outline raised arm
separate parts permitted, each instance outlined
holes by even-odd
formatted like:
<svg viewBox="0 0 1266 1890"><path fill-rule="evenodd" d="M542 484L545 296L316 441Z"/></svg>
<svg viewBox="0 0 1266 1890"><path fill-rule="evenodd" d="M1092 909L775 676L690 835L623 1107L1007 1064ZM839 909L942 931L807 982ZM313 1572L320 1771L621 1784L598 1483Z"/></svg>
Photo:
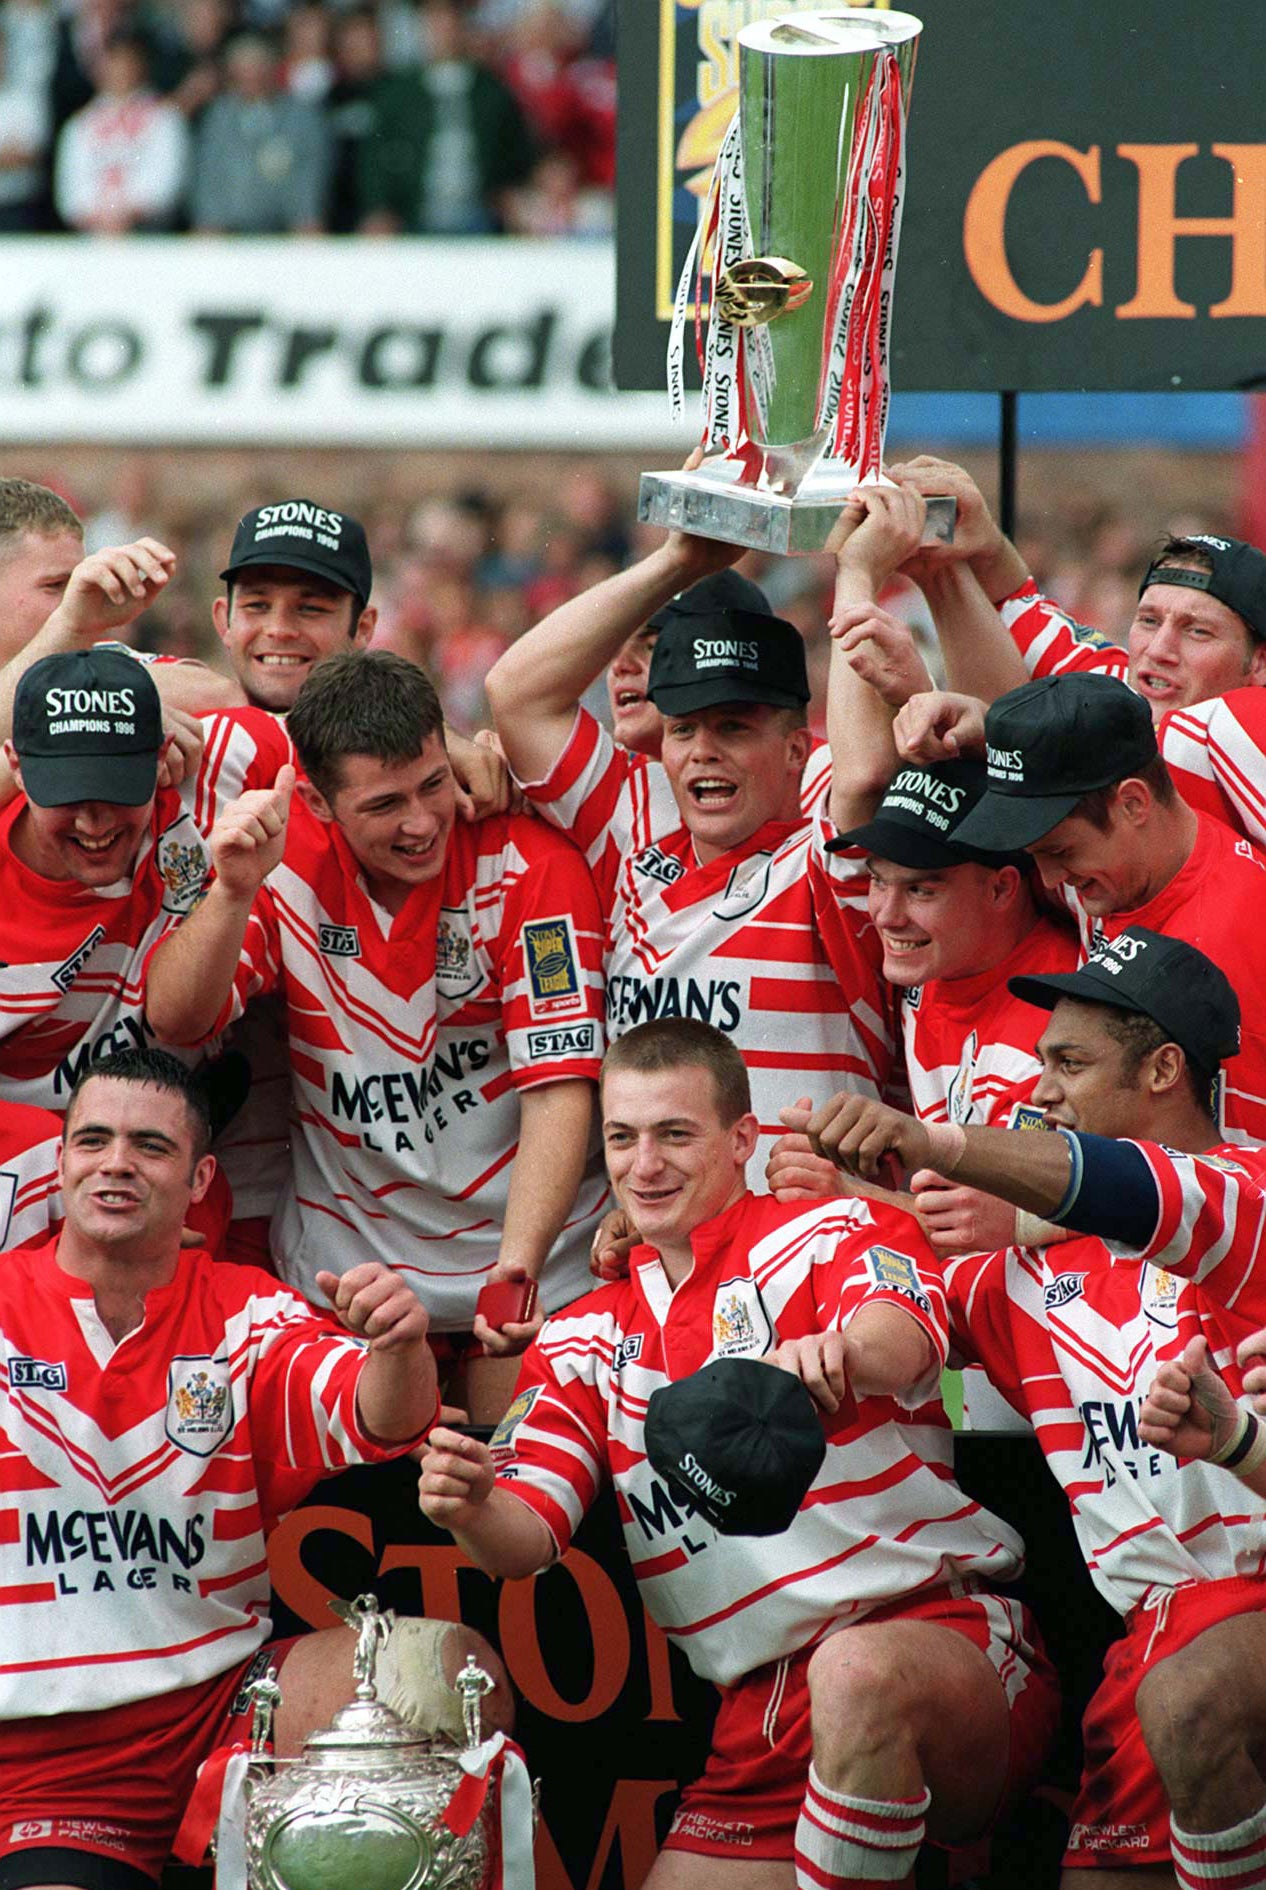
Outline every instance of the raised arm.
<svg viewBox="0 0 1266 1890"><path fill-rule="evenodd" d="M554 1559L554 1541L547 1526L530 1507L505 1488L495 1485L495 1466L488 1446L461 1433L442 1428L430 1432L419 1484L419 1508L433 1523L451 1533L459 1548L479 1567L497 1579L525 1578L549 1565Z"/></svg>
<svg viewBox="0 0 1266 1890"><path fill-rule="evenodd" d="M112 637L149 607L167 586L175 567L175 553L153 538L144 537L130 545L102 550L83 559L72 572L61 601L35 636L0 669L0 739L11 738L14 696L22 674L44 656L90 648L96 642Z"/></svg>
<svg viewBox="0 0 1266 1890"><path fill-rule="evenodd" d="M1009 1202L1027 1214L1128 1247L1146 1249L1156 1235L1162 1204L1160 1187L1145 1154L1135 1143L1062 1130L1041 1136L1015 1130L922 1122L888 1106L842 1092L810 1116L804 1127L813 1149L849 1172L876 1180L885 1158L894 1158L909 1172L925 1169ZM1019 1244L1045 1237L1026 1233L1023 1221L1016 1226Z"/></svg>
<svg viewBox="0 0 1266 1890"><path fill-rule="evenodd" d="M211 834L210 847L215 875L202 901L156 949L147 967L145 1003L147 1023L161 1042L194 1045L212 1034L232 991L253 904L267 874L279 863L284 849L290 802L295 782L295 768L285 765L271 790L250 790L223 810Z"/></svg>
<svg viewBox="0 0 1266 1890"><path fill-rule="evenodd" d="M429 1320L424 1307L400 1274L381 1262L371 1260L339 1276L324 1270L315 1277L343 1326L368 1341L368 1350L356 1388L357 1412L363 1429L378 1443L397 1444L415 1440L435 1419L439 1405L435 1356L427 1340Z"/></svg>
<svg viewBox="0 0 1266 1890"><path fill-rule="evenodd" d="M670 599L705 576L734 563L743 555L742 548L673 532L664 545L637 564L561 605L514 643L489 671L485 689L510 768L521 781L543 780L566 748L580 699L618 653L627 638Z"/></svg>
<svg viewBox="0 0 1266 1890"><path fill-rule="evenodd" d="M945 664L948 690L963 693L990 702L1029 680L1024 663L996 608L986 595L968 562L938 564L917 578L931 608Z"/></svg>
<svg viewBox="0 0 1266 1890"><path fill-rule="evenodd" d="M890 577L920 541L927 511L920 494L898 488L867 486L854 492L839 522L847 534L836 555L837 568L830 629L832 638L827 700L827 728L832 760L831 817L840 832L867 821L896 768L898 759L893 736L893 717L911 694L932 686L908 628L875 602Z"/></svg>
<svg viewBox="0 0 1266 1890"><path fill-rule="evenodd" d="M1200 1335L1190 1340L1179 1358L1162 1362L1139 1415L1139 1435L1145 1442L1181 1459L1201 1461L1224 1467L1258 1496L1266 1497L1266 1428L1260 1418L1239 1406L1210 1358L1207 1339Z"/></svg>
<svg viewBox="0 0 1266 1890"><path fill-rule="evenodd" d="M511 1171L498 1263L490 1275L491 1282L523 1278L539 1280L547 1258L574 1205L584 1173L593 1119L595 1087L589 1080L579 1079L539 1086L521 1091L519 1143ZM543 1312L532 1321L495 1330L479 1315L472 1330L490 1355L502 1357L523 1351L543 1322Z"/></svg>
<svg viewBox="0 0 1266 1890"><path fill-rule="evenodd" d="M918 581L922 587L923 576L932 566L967 562L990 604L997 604L1028 582L1029 574L1022 557L992 516L976 484L962 466L932 456L922 455L890 468L890 477L921 492L924 496L951 495L958 502L952 543L920 553Z"/></svg>

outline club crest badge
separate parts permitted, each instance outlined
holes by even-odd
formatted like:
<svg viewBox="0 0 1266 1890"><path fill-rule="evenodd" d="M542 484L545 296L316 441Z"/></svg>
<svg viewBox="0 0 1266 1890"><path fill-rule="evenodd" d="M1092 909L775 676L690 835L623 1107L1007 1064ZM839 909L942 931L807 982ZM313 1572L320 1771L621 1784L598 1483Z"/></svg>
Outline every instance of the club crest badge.
<svg viewBox="0 0 1266 1890"><path fill-rule="evenodd" d="M227 1361L206 1356L182 1356L175 1359L169 1369L169 1393L165 1423L166 1436L179 1448L197 1456L211 1456L228 1437L233 1425L230 1371Z"/></svg>
<svg viewBox="0 0 1266 1890"><path fill-rule="evenodd" d="M470 931L467 914L463 908L442 908L437 931L436 948L436 985L441 995L452 1001L471 995L480 982L481 970Z"/></svg>
<svg viewBox="0 0 1266 1890"><path fill-rule="evenodd" d="M713 1358L760 1357L769 1349L773 1339L772 1327L755 1282L751 1279L740 1277L724 1282L717 1288L713 1310Z"/></svg>
<svg viewBox="0 0 1266 1890"><path fill-rule="evenodd" d="M1140 1303L1145 1316L1154 1323L1168 1330L1176 1330L1178 1323L1178 1301L1180 1286L1179 1278L1164 1268L1146 1264L1140 1270Z"/></svg>
<svg viewBox="0 0 1266 1890"><path fill-rule="evenodd" d="M947 1096L947 1117L950 1124L965 1125L971 1121L972 1113L974 1079L979 1048L977 1031L973 1030L964 1043L958 1068L949 1086Z"/></svg>
<svg viewBox="0 0 1266 1890"><path fill-rule="evenodd" d="M163 909L166 913L185 914L196 904L203 891L209 867L209 855L206 847L190 823L182 822L161 837L157 848L156 865L164 888Z"/></svg>

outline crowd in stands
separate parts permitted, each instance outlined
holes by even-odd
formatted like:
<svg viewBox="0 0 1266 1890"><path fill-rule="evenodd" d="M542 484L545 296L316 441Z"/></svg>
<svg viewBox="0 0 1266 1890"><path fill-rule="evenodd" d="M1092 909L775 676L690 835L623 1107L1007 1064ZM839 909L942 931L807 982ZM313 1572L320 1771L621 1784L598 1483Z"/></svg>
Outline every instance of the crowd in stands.
<svg viewBox="0 0 1266 1890"><path fill-rule="evenodd" d="M598 235L611 229L616 91L611 0L381 0L381 4L340 4L338 0L3 0L0 10L0 232L372 233Z"/></svg>
<svg viewBox="0 0 1266 1890"><path fill-rule="evenodd" d="M545 499L539 479L501 480L495 491L457 480L421 502L408 503L380 476L361 474L359 504L374 560L379 643L426 664L457 727L475 727L488 718L482 680L500 652L556 605L583 591L647 548L656 535L637 524L630 482L598 459L561 465ZM71 485L64 494L84 513L88 548L123 542L148 529L179 552L178 573L165 593L129 632L145 650L218 660L211 616L222 552L222 520L215 508L193 502L159 478L154 461L138 455L125 457L93 509ZM1020 549L1043 590L1079 619L1109 637L1122 638L1131 619L1137 583L1162 529L1229 530L1233 523L1217 509L1176 508L1155 527L1090 495L1063 494L1060 505L1020 521ZM834 575L829 558L776 559L752 553L743 566L806 638L814 695L813 719L820 733L829 643L825 630ZM929 613L918 588L898 579L890 601L915 626L935 670L936 658Z"/></svg>

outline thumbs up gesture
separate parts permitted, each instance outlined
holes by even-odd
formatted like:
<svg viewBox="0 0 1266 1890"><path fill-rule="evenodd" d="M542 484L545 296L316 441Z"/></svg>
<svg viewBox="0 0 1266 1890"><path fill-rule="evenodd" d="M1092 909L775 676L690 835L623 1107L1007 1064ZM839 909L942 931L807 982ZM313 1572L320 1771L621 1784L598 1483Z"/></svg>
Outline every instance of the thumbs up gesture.
<svg viewBox="0 0 1266 1890"><path fill-rule="evenodd" d="M269 873L280 863L284 851L290 806L296 779L296 770L288 763L281 768L272 788L247 791L223 811L212 832L210 846L218 881L226 892L245 899L252 898Z"/></svg>

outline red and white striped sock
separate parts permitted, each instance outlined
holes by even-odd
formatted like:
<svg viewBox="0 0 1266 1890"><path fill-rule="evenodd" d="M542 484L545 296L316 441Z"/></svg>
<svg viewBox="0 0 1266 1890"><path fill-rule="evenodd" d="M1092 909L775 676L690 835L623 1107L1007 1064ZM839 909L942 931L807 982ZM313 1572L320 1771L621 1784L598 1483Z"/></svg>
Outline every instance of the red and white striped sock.
<svg viewBox="0 0 1266 1890"><path fill-rule="evenodd" d="M1214 1833L1194 1833L1183 1830L1171 1816L1172 1859L1179 1890L1257 1890L1266 1884L1266 1807L1265 1803L1257 1812L1233 1827Z"/></svg>
<svg viewBox="0 0 1266 1890"><path fill-rule="evenodd" d="M811 1764L804 1802L795 1831L796 1890L852 1890L853 1886L901 1882L912 1871L923 1839L930 1794L926 1789L917 1800L884 1801L859 1798L829 1790Z"/></svg>

